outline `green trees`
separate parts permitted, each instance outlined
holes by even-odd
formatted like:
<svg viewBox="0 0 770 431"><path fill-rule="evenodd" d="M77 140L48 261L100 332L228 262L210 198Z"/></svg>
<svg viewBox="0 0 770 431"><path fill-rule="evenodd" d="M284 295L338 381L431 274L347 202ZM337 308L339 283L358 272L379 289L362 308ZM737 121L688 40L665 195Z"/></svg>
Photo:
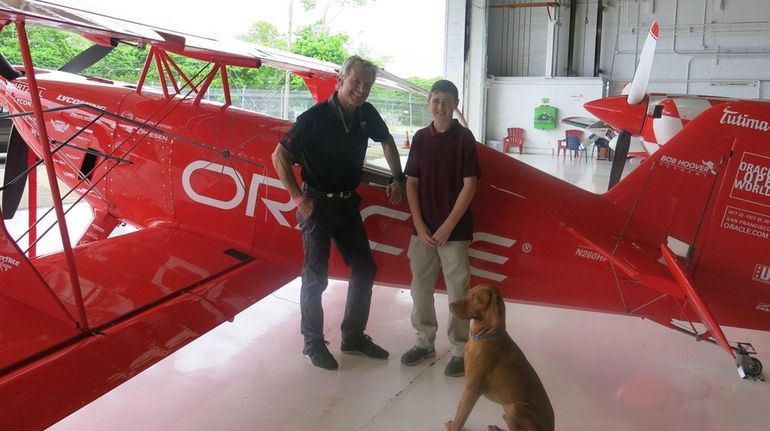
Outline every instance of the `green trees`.
<svg viewBox="0 0 770 431"><path fill-rule="evenodd" d="M297 30L298 40L292 45L292 52L314 58L331 62L338 64L342 64L350 55L344 45L348 40L347 34L332 34L323 26L319 24L308 25Z"/></svg>
<svg viewBox="0 0 770 431"><path fill-rule="evenodd" d="M87 41L78 35L51 28L32 26L27 26L27 34L35 65L43 68L56 69L62 66L73 57L90 45ZM7 25L0 32L0 52L13 64L22 64L22 60L15 26Z"/></svg>

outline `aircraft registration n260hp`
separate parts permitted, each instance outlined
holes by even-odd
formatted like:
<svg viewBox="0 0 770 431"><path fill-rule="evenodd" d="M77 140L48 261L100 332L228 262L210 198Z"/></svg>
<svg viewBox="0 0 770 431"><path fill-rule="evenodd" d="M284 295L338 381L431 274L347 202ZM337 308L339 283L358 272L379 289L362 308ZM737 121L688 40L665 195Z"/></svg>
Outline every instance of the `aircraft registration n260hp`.
<svg viewBox="0 0 770 431"><path fill-rule="evenodd" d="M270 164L270 155L290 122L230 106L227 69L232 66L285 68L302 77L318 101L332 94L338 70L336 65L251 45L233 46L42 2L1 0L0 21L17 28L24 65L1 65L0 100L14 121L3 193L3 215L15 212L27 166L26 148L43 161L49 178L63 251L43 256L21 248L3 224L0 233L0 407L0 429L43 428L83 406L298 276L302 256L293 203ZM478 153L483 172L474 203L475 231L471 252L473 278L497 284L507 300L624 314L645 318L676 329L681 321L706 326L697 339L711 339L739 360L740 370L747 376L761 377L761 364L745 344L730 344L719 325L770 330L770 187L767 181L770 158L765 129L748 126L770 121L770 104L737 101L711 106L607 194L592 194L479 144ZM407 206L389 204L383 189L389 174L369 165L360 188L362 212L378 267L377 284L404 287L410 284L406 249L412 229ZM34 68L25 26L34 23L74 31L97 43L57 72ZM150 47L141 79L134 86L78 74L116 42ZM91 206L94 220L75 245L70 244L57 179ZM168 53L196 58L210 64L198 81L182 73ZM213 103L202 98L217 75L225 90L225 103ZM162 82L158 91L143 86L149 67L156 67ZM330 261L329 276L343 278L347 269L337 254ZM379 82L414 90L408 83L384 72ZM109 236L120 221L138 228L130 234Z"/></svg>

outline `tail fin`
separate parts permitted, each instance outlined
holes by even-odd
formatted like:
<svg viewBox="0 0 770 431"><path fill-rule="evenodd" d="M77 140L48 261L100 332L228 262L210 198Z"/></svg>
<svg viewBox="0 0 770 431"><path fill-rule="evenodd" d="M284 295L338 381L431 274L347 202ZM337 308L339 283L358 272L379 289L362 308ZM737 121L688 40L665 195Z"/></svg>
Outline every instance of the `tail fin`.
<svg viewBox="0 0 770 431"><path fill-rule="evenodd" d="M665 145L603 197L623 209L628 217L615 227L624 240L668 245L678 256L679 262L701 296L713 312L719 324L770 330L770 237L770 103L733 101L713 106L694 119Z"/></svg>

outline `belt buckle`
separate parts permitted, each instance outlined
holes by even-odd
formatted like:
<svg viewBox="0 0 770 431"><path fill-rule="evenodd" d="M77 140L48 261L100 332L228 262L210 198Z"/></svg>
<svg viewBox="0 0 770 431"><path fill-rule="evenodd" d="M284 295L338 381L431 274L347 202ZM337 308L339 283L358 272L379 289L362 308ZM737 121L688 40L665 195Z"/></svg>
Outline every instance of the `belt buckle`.
<svg viewBox="0 0 770 431"><path fill-rule="evenodd" d="M347 190L349 191L333 192L329 192L324 195L328 198L337 198L346 199L351 197L352 195L352 191Z"/></svg>

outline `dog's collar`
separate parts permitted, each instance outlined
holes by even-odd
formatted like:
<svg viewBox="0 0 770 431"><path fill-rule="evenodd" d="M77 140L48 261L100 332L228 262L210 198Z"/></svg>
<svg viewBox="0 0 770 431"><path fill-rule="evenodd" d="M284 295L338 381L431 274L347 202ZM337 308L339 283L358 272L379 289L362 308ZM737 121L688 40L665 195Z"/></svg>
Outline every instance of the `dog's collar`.
<svg viewBox="0 0 770 431"><path fill-rule="evenodd" d="M483 340L488 339L492 339L501 337L504 333L504 331L494 331L496 332L486 333L482 333L474 335L471 335L471 339L475 341Z"/></svg>

